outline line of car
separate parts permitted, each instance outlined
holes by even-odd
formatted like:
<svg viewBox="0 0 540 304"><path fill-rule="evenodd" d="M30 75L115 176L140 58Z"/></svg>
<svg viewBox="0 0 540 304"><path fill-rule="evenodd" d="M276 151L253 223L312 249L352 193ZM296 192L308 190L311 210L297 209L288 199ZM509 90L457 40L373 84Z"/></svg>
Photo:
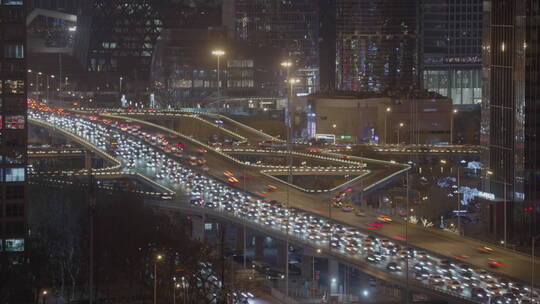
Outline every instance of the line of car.
<svg viewBox="0 0 540 304"><path fill-rule="evenodd" d="M292 208L287 208L278 202L258 199L206 175L197 165L184 161L178 155L171 157L171 153L166 153L160 144L147 141L136 134L129 134L125 131L97 120L90 120L82 115L69 115L47 112L29 111L31 117L48 121L90 141L103 150L108 150L106 138L112 135L117 143L116 154L128 165L137 169L136 160L147 164L145 174L153 174L147 170L154 171L154 177L192 195L190 203L196 206L213 209L236 217L243 218L257 224L284 232L322 247L330 247L339 253L361 259L377 267L403 277L407 275L433 288L471 298L479 302L504 303L540 303L536 289L532 294L528 287L488 273L482 269L475 269L466 264L458 264L430 255L423 251L404 246L391 240L378 238L361 232L355 228L342 225L322 217ZM378 222L391 223L391 218L382 216Z"/></svg>

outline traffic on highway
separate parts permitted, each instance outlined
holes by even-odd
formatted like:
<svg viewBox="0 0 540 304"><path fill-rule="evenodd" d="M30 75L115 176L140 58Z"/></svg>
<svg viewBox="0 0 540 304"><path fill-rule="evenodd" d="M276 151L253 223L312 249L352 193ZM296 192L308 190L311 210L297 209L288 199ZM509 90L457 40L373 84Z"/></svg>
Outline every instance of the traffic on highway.
<svg viewBox="0 0 540 304"><path fill-rule="evenodd" d="M528 286L488 272L470 265L439 257L417 248L409 247L402 242L378 237L366 233L356 228L344 225L324 217L293 208L289 208L281 202L263 199L259 196L246 193L235 186L238 181L239 172L230 171L223 174L227 177L224 182L207 174L208 166L204 156L207 151L203 148L194 151L186 149L184 143L167 135L145 131L139 126L94 115L67 113L59 109L52 109L42 104L30 103L28 116L32 119L40 120L80 137L119 159L127 170L135 170L161 184L189 195L191 206L210 209L229 217L237 217L262 227L290 235L291 239L307 241L318 247L328 249L345 257L357 259L380 270L391 273L396 277L410 279L427 287L455 297L466 298L473 302L482 303L540 303L538 290L533 290ZM380 216L372 223L372 227L381 227L392 224L390 217ZM333 203L347 213L349 205L339 205L339 199L335 199ZM491 267L501 267L500 262L493 259ZM484 249L489 256L489 249Z"/></svg>

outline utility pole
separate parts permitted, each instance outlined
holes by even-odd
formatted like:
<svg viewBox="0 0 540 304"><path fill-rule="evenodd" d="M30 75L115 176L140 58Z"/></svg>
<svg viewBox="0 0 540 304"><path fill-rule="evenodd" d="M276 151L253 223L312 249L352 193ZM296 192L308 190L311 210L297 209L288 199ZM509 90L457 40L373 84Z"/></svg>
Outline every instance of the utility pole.
<svg viewBox="0 0 540 304"><path fill-rule="evenodd" d="M409 304L409 295L410 297L409 288L409 245L408 232L409 210L409 174L407 170L406 175L406 214L405 231L406 253L406 300L405 304Z"/></svg>
<svg viewBox="0 0 540 304"><path fill-rule="evenodd" d="M247 248L246 241L247 243L246 236L246 225L245 216L243 213L242 217L243 229L243 268L244 270L247 269L246 264L247 264L246 255L246 246ZM243 188L245 194L246 192L246 173L245 164L243 167ZM243 207L245 203L244 201L242 207Z"/></svg>
<svg viewBox="0 0 540 304"><path fill-rule="evenodd" d="M62 101L62 95L61 97L62 91L62 53L59 53L59 73L58 86L59 84L58 91L58 98L60 102L60 105L63 106Z"/></svg>
<svg viewBox="0 0 540 304"><path fill-rule="evenodd" d="M458 234L461 235L461 210L460 191L460 169L458 165L457 170L457 196L458 218L457 217L458 223Z"/></svg>
<svg viewBox="0 0 540 304"><path fill-rule="evenodd" d="M89 304L94 304L94 241L94 219L96 202L96 198L94 177L92 173L92 167L91 158L89 162L87 157L87 166L90 168L87 168L89 176L89 184L88 188L89 198L89 252Z"/></svg>
<svg viewBox="0 0 540 304"><path fill-rule="evenodd" d="M225 304L226 302L227 304L227 298L225 286L225 251L224 253L225 247L225 236L226 232L225 229L225 225L224 223L220 223L220 245L221 263L222 261L221 268L221 303Z"/></svg>

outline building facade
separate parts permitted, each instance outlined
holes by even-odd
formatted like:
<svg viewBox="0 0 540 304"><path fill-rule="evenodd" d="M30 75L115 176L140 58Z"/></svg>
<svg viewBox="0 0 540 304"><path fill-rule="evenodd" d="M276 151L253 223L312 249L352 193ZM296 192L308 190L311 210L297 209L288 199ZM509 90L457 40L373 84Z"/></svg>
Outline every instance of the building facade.
<svg viewBox="0 0 540 304"><path fill-rule="evenodd" d="M336 14L336 87L342 90L365 91L383 91L389 88L404 87L409 87L417 84L417 24L418 6L417 1L392 0L388 1L376 0L336 0L335 4Z"/></svg>
<svg viewBox="0 0 540 304"><path fill-rule="evenodd" d="M320 12L319 19L319 66L320 82L319 80L320 89L324 91L327 90L335 89L336 85L336 4L334 0L319 0L319 8Z"/></svg>
<svg viewBox="0 0 540 304"><path fill-rule="evenodd" d="M75 14L79 13L81 0L26 0L27 2L26 6L29 12L36 8L45 9L63 12L71 14Z"/></svg>
<svg viewBox="0 0 540 304"><path fill-rule="evenodd" d="M481 59L483 0L466 1L462 0L421 0L420 39L421 50L420 54L422 85L425 89L436 92L452 99L455 105L480 103L482 99L482 72Z"/></svg>
<svg viewBox="0 0 540 304"><path fill-rule="evenodd" d="M0 149L1 153L0 162L0 252L24 252L26 231L25 224L26 201L25 196L26 191L27 139L27 122L26 117L27 103L26 99L27 89L26 42L26 14L24 1L20 0L1 1L0 8L2 19L0 24L2 35L2 61L0 73L0 82L2 98L1 109L1 139ZM20 254L13 257L21 258Z"/></svg>
<svg viewBox="0 0 540 304"><path fill-rule="evenodd" d="M190 29L178 28L164 30L156 46L152 66L152 86L156 93L158 104L163 107L194 106L198 103L209 103L219 100L225 95L227 99L242 97L277 97L283 85L279 76L280 68L279 52L269 48L249 46L244 42L240 41L233 42L226 39L226 28ZM218 80L217 57L212 55L212 51L218 49L223 50L224 54L220 57L219 80L219 96L218 93Z"/></svg>
<svg viewBox="0 0 540 304"><path fill-rule="evenodd" d="M540 44L539 37L540 25L537 21L540 17L540 1L536 0L515 1L511 0L493 0L485 2L484 9L483 76L484 80L482 110L481 143L486 147L483 162L487 169L486 176L486 191L493 193L497 199L497 204L491 221L507 223L506 228L499 224L499 229L491 232L504 239L505 235L509 242L528 243L533 235L537 234L539 229L538 222L539 207L538 203L540 187L540 144L537 136L540 125L540 85L538 76L540 69Z"/></svg>
<svg viewBox="0 0 540 304"><path fill-rule="evenodd" d="M87 34L87 55L84 62L89 72L103 72L121 74L125 77L140 80L147 80L149 75L151 60L154 46L162 30L163 20L157 8L152 5L151 1L145 0L127 1L117 0L113 1L93 0L85 6L82 13L80 25Z"/></svg>
<svg viewBox="0 0 540 304"><path fill-rule="evenodd" d="M335 136L336 141L352 143L364 142L384 144L430 144L445 143L449 141L452 124L452 105L450 100L435 93L417 90L410 91L388 91L382 94L367 93L363 94L331 94L319 93L307 97L307 130L308 137L313 138L323 134Z"/></svg>
<svg viewBox="0 0 540 304"><path fill-rule="evenodd" d="M293 68L295 72L295 77L299 77L302 81L299 87L299 93L313 93L319 88L319 50L318 46L319 40L319 13L317 0L273 1L238 0L223 0L223 21L225 26L231 29L230 34L234 39L246 42L250 45L258 47L268 47L279 50L282 61L288 59L294 62Z"/></svg>

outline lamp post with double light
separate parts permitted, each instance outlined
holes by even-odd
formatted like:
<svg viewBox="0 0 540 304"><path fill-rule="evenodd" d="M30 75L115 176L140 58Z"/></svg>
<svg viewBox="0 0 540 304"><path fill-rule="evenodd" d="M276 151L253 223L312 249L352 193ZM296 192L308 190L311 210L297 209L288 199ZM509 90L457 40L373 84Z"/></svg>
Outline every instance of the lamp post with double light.
<svg viewBox="0 0 540 304"><path fill-rule="evenodd" d="M286 73L286 80L288 83L288 81L290 77L290 70L292 66L292 62L289 60L288 60L281 62L280 66L281 65L284 69L285 67Z"/></svg>

